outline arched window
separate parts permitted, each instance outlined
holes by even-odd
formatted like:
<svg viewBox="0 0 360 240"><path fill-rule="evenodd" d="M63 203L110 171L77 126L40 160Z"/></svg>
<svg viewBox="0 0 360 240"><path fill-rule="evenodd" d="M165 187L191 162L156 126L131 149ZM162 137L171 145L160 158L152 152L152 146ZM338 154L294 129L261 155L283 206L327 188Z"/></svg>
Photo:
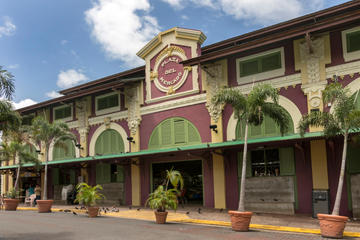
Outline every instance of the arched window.
<svg viewBox="0 0 360 240"><path fill-rule="evenodd" d="M280 129L273 119L267 116L265 116L262 124L258 126L256 126L250 125L248 131L248 139L263 138L268 137L281 136ZM236 138L239 139L244 139L244 132L245 126L244 122L240 121L238 121L236 129ZM286 134L290 134L294 133L294 125L291 117L289 113L290 120L291 118L290 127Z"/></svg>
<svg viewBox="0 0 360 240"><path fill-rule="evenodd" d="M163 121L154 129L150 137L148 148L151 149L156 149L172 147L177 146L191 145L201 143L201 138L199 133L196 127L189 121L183 118L176 117L174 118L170 118Z"/></svg>
<svg viewBox="0 0 360 240"><path fill-rule="evenodd" d="M58 142L54 145L53 156L53 160L58 160L71 159L76 158L75 147L73 140L69 139L66 140L61 142L62 143Z"/></svg>
<svg viewBox="0 0 360 240"><path fill-rule="evenodd" d="M124 152L124 144L123 140L121 136L116 130L112 129L108 129L101 133L97 139L95 145L95 154L104 155L114 154L118 154Z"/></svg>

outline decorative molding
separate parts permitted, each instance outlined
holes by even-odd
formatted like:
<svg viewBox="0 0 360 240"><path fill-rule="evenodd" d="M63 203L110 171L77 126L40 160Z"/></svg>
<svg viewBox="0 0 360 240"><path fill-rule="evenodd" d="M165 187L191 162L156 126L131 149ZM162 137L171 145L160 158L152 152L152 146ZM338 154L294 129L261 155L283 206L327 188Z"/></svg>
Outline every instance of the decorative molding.
<svg viewBox="0 0 360 240"><path fill-rule="evenodd" d="M323 65L323 60L325 56L325 48L324 39L322 38L316 38L318 39L306 41L300 44L299 47L301 63L307 68L303 69L302 70L302 71L306 71L307 81L302 81L305 83L311 84L312 83L316 83L321 81L321 65Z"/></svg>
<svg viewBox="0 0 360 240"><path fill-rule="evenodd" d="M214 64L206 66L205 70L206 74L206 89L207 95L206 107L212 119L215 123L217 123L219 118L222 116L223 105L217 105L213 104L212 99L212 98L219 90L221 86L220 85L224 76L223 71L223 65L221 64Z"/></svg>
<svg viewBox="0 0 360 240"><path fill-rule="evenodd" d="M358 61L356 61L339 65L334 66L326 68L326 78L333 78L334 75L340 76L349 75L360 72L360 60Z"/></svg>
<svg viewBox="0 0 360 240"><path fill-rule="evenodd" d="M149 100L146 100L146 104L147 102L148 104L157 102L166 100L175 98L184 96L194 94L199 92L199 89L194 89L192 90L187 91L176 93L178 94L173 94L164 96L157 98Z"/></svg>
<svg viewBox="0 0 360 240"><path fill-rule="evenodd" d="M102 132L108 129L112 129L117 131L121 136L124 143L124 148L125 152L128 152L129 150L129 144L127 140L127 136L128 138L126 131L118 124L112 122L108 125L110 126L107 126L104 124L97 128L91 138L89 146L89 156L94 156L95 154L95 147L97 138L101 135Z"/></svg>
<svg viewBox="0 0 360 240"><path fill-rule="evenodd" d="M139 100L140 94L139 95L140 90L140 86L136 85L126 89L125 93L126 97L126 101L128 106L128 116L127 120L129 129L132 135L135 135L139 125L140 125L141 120L140 109L140 98Z"/></svg>
<svg viewBox="0 0 360 240"><path fill-rule="evenodd" d="M65 122L68 126L70 129L78 129L79 127L79 122L77 121L72 121L68 122Z"/></svg>
<svg viewBox="0 0 360 240"><path fill-rule="evenodd" d="M143 107L140 109L141 115L151 114L152 113L164 111L177 108L194 105L204 103L206 102L206 94L199 94L197 95L185 98L173 100L161 103Z"/></svg>
<svg viewBox="0 0 360 240"><path fill-rule="evenodd" d="M123 120L127 119L128 114L127 111L120 111L122 112L117 112L100 116L93 117L88 119L89 123L89 125L96 125L104 123L104 119L108 117L113 121L119 120Z"/></svg>
<svg viewBox="0 0 360 240"><path fill-rule="evenodd" d="M281 77L277 78L275 78L259 82L255 82L255 84L270 84L272 87L277 88L279 89L283 87L294 86L302 83L301 76L301 75L299 72L298 74L294 74ZM240 91L244 94L246 94L250 92L253 86L253 83L249 83L247 84L235 87L236 89L240 89Z"/></svg>

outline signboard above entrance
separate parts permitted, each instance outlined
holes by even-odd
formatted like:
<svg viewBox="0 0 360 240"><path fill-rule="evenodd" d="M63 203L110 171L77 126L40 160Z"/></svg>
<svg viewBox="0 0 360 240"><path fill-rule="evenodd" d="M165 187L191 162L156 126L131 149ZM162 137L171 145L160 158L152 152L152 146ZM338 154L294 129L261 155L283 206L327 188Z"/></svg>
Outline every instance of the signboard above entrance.
<svg viewBox="0 0 360 240"><path fill-rule="evenodd" d="M192 67L184 67L180 62L187 59L184 51L182 48L175 46L170 46L163 50L156 59L154 69L151 73L151 80L153 80L157 89L168 94L174 94L176 90L182 86L186 80L188 76L189 71L191 71Z"/></svg>

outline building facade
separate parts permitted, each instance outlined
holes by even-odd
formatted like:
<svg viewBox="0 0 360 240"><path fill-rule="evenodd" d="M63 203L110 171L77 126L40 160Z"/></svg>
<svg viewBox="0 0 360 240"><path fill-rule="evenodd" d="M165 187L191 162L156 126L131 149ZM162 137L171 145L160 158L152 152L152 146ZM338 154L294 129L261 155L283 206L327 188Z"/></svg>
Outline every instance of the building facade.
<svg viewBox="0 0 360 240"><path fill-rule="evenodd" d="M280 92L279 104L291 115L292 125L288 133L282 137L276 124L270 119L266 118L261 126L251 126L249 130L249 150L247 165L246 209L258 212L272 212L290 214L300 213L313 214L314 193L323 192L328 199L329 208L333 207L341 161L342 141L340 137L325 139L320 128L311 128L303 138L298 135L298 124L302 116L312 111L331 111L331 106L323 106L322 93L326 85L336 80L356 94L360 88L360 1L352 1L344 4L207 46L201 47L206 38L202 31L179 28L173 28L159 34L136 54L145 61L146 65L61 91L64 96L21 109L19 113L29 118L40 115L51 121L65 121L78 139L78 148L72 141L67 141L67 150L58 146L55 139L50 149L48 197L60 201L62 186L85 181L91 184L102 184L106 198L103 203L139 206L144 204L149 193L160 184L164 171L173 167L183 173L186 187L181 194L187 204L194 204L210 208L237 209L243 142L243 125L235 118L231 106L216 107L212 104L211 99L221 87L239 88L245 94L249 92L254 84L269 83ZM340 214L360 217L360 174L359 145L352 141L349 148L345 183ZM12 185L16 165L10 162L2 165L2 194ZM30 181L42 183L43 173L35 172L31 166L25 166L22 175L23 184ZM34 145L36 150L44 151L41 147ZM44 158L40 152L39 158Z"/></svg>

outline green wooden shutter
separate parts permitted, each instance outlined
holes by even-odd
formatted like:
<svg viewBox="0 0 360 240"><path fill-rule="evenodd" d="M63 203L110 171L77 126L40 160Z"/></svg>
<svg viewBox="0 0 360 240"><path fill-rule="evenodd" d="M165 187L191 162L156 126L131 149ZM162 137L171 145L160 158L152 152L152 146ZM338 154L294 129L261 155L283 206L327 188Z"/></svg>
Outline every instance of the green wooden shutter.
<svg viewBox="0 0 360 240"><path fill-rule="evenodd" d="M199 143L201 142L201 138L199 133L195 127L189 122L187 123L188 131L188 142L193 143Z"/></svg>
<svg viewBox="0 0 360 240"><path fill-rule="evenodd" d="M277 125L274 120L267 116L266 115L264 121L265 127L264 132L265 130L265 135L272 136L280 135L280 131L278 129Z"/></svg>
<svg viewBox="0 0 360 240"><path fill-rule="evenodd" d="M71 184L75 185L76 181L76 173L74 169L70 169L69 173L70 175L70 184Z"/></svg>
<svg viewBox="0 0 360 240"><path fill-rule="evenodd" d="M97 139L95 145L95 154L106 155L117 154L123 152L124 152L124 142L121 136L117 131L112 129L107 129L109 130L106 130L102 133L100 135Z"/></svg>
<svg viewBox="0 0 360 240"><path fill-rule="evenodd" d="M350 52L359 51L360 49L360 31L355 31L357 32L354 32L346 34L347 47L347 51L348 53Z"/></svg>
<svg viewBox="0 0 360 240"><path fill-rule="evenodd" d="M103 164L96 164L96 184L100 184L104 183L103 176Z"/></svg>
<svg viewBox="0 0 360 240"><path fill-rule="evenodd" d="M168 120L167 120L162 123L161 124L161 144L164 145L171 145L172 143L172 136L171 136L173 131L171 121L171 119L170 119Z"/></svg>
<svg viewBox="0 0 360 240"><path fill-rule="evenodd" d="M247 163L246 173L246 177L252 177L252 173L251 160L251 153L249 150L247 153L247 159L246 163ZM242 166L243 156L243 152L238 152L238 177L241 178L242 172Z"/></svg>
<svg viewBox="0 0 360 240"><path fill-rule="evenodd" d="M259 63L258 59L253 59L249 60L240 62L240 77L243 77L259 73Z"/></svg>
<svg viewBox="0 0 360 240"><path fill-rule="evenodd" d="M117 172L116 181L119 182L124 182L125 177L124 174L124 170L123 166L119 165L117 165Z"/></svg>
<svg viewBox="0 0 360 240"><path fill-rule="evenodd" d="M250 125L249 130L249 138L257 138L262 136L262 125L254 126L255 125Z"/></svg>
<svg viewBox="0 0 360 240"><path fill-rule="evenodd" d="M103 168L102 169L103 173L102 177L103 175L103 183L110 183L111 181L111 164L103 164Z"/></svg>
<svg viewBox="0 0 360 240"><path fill-rule="evenodd" d="M351 143L348 147L347 154L347 169L350 174L353 174L360 173L360 158L359 160L360 152L360 148L358 147L352 146Z"/></svg>
<svg viewBox="0 0 360 240"><path fill-rule="evenodd" d="M159 135L160 130L159 128L155 128L155 129L152 134L149 141L149 148L152 149L150 148L155 148L159 146L160 146L160 138L159 140L160 133Z"/></svg>
<svg viewBox="0 0 360 240"><path fill-rule="evenodd" d="M59 169L60 168L52 168L52 181L53 185L58 185L60 184Z"/></svg>
<svg viewBox="0 0 360 240"><path fill-rule="evenodd" d="M292 147L288 147L286 148L279 148L280 167L280 175L283 176L291 176L295 175L295 165L294 154L294 150Z"/></svg>
<svg viewBox="0 0 360 240"><path fill-rule="evenodd" d="M175 144L184 143L185 143L185 124L184 120L180 119L178 120L174 120L174 128Z"/></svg>
<svg viewBox="0 0 360 240"><path fill-rule="evenodd" d="M54 146L53 155L53 160L57 160L70 159L76 158L75 147L73 141L69 139L63 141L63 146L58 143L57 142Z"/></svg>

